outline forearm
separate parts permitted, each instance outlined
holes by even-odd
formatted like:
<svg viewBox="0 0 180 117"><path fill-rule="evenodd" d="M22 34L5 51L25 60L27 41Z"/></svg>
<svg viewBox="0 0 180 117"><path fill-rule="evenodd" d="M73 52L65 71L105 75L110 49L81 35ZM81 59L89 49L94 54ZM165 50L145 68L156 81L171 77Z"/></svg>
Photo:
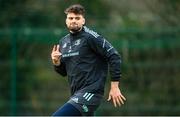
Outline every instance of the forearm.
<svg viewBox="0 0 180 117"><path fill-rule="evenodd" d="M65 66L62 62L59 66L54 65L54 68L56 72L63 76L66 76L67 74Z"/></svg>
<svg viewBox="0 0 180 117"><path fill-rule="evenodd" d="M120 70L121 64L121 60L119 55L117 54L112 54L109 58L109 62L108 60L110 68L111 81L116 82L117 81L118 82L121 77L121 68Z"/></svg>

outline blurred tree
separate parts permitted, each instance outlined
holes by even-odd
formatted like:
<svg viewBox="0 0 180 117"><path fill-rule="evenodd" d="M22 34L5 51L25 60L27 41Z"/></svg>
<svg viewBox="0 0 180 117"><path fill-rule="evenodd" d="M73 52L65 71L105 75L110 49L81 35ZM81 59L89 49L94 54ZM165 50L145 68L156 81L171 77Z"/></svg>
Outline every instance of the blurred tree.
<svg viewBox="0 0 180 117"><path fill-rule="evenodd" d="M157 25L166 26L172 26L179 27L180 25L179 20L180 22L180 1L178 0L154 0L148 1L150 0L145 0L146 5L149 9L154 15L155 16L159 19Z"/></svg>

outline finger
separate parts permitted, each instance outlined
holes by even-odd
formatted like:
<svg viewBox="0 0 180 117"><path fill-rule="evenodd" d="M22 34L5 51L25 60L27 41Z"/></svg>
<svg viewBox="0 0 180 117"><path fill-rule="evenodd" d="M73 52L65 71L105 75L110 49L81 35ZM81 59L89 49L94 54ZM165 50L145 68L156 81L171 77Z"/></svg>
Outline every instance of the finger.
<svg viewBox="0 0 180 117"><path fill-rule="evenodd" d="M121 103L118 97L116 99L117 104L120 106L121 106Z"/></svg>
<svg viewBox="0 0 180 117"><path fill-rule="evenodd" d="M121 104L124 104L124 102L121 97L122 96L118 96L118 100L119 100Z"/></svg>
<svg viewBox="0 0 180 117"><path fill-rule="evenodd" d="M122 94L120 96L124 99L122 100L126 100L126 99Z"/></svg>
<svg viewBox="0 0 180 117"><path fill-rule="evenodd" d="M54 54L52 55L52 59L60 59L60 56L63 54L59 53Z"/></svg>
<svg viewBox="0 0 180 117"><path fill-rule="evenodd" d="M59 59L62 54L59 52L52 52L51 57L53 59Z"/></svg>
<svg viewBox="0 0 180 117"><path fill-rule="evenodd" d="M112 98L114 106L117 107L116 102L117 101L113 98Z"/></svg>
<svg viewBox="0 0 180 117"><path fill-rule="evenodd" d="M54 45L52 51L52 52L56 51L56 45Z"/></svg>
<svg viewBox="0 0 180 117"><path fill-rule="evenodd" d="M60 47L58 43L56 50L58 53L59 51L59 49Z"/></svg>
<svg viewBox="0 0 180 117"><path fill-rule="evenodd" d="M58 57L61 55L62 55L62 54L58 52L59 53L54 53L53 56Z"/></svg>
<svg viewBox="0 0 180 117"><path fill-rule="evenodd" d="M107 101L110 101L111 99L111 97L110 94Z"/></svg>

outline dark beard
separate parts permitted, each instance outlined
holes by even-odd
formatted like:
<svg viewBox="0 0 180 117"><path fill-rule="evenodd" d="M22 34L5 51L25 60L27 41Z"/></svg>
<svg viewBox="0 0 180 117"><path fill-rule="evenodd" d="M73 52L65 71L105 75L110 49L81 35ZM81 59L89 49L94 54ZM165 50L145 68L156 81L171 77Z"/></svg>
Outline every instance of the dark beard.
<svg viewBox="0 0 180 117"><path fill-rule="evenodd" d="M70 29L71 32L75 33L80 31L82 29L80 28L75 28L77 29L73 28L75 29Z"/></svg>
<svg viewBox="0 0 180 117"><path fill-rule="evenodd" d="M68 27L69 30L74 33L78 32L83 28L81 27L70 27L72 26Z"/></svg>

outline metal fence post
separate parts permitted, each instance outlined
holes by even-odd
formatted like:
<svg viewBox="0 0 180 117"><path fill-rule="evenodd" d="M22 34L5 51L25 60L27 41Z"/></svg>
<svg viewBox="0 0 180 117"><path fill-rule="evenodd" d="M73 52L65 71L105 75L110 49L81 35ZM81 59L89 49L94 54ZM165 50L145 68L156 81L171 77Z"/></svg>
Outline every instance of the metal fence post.
<svg viewBox="0 0 180 117"><path fill-rule="evenodd" d="M16 115L16 108L17 104L16 99L17 95L16 97L16 71L17 57L16 52L17 54L16 50L17 52L16 43L16 32L13 32L16 30L11 30L10 35L11 33L11 41L12 39L11 44L11 48L12 46L11 51L11 85L10 83L11 87L11 96L10 100L11 98L10 105L10 115Z"/></svg>

